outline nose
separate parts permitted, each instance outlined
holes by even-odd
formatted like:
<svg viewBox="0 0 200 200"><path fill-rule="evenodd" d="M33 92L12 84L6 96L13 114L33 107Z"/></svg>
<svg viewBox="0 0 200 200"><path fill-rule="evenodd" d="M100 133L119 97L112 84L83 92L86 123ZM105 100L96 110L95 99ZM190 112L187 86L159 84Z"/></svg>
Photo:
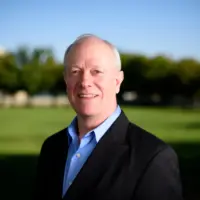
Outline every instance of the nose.
<svg viewBox="0 0 200 200"><path fill-rule="evenodd" d="M91 76L89 72L85 71L81 73L80 80L80 85L82 88L91 87L91 83L92 79L91 81Z"/></svg>

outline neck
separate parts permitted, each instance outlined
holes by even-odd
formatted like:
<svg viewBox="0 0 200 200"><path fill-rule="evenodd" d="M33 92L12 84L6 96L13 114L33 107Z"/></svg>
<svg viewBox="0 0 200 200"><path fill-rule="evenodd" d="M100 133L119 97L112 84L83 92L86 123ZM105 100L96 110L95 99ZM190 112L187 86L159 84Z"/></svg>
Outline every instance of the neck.
<svg viewBox="0 0 200 200"><path fill-rule="evenodd" d="M77 115L78 129L79 135L79 139L80 139L87 133L97 127L102 123L115 111L116 107L116 105L113 110L105 115L104 113L103 117L101 114L97 116L85 116Z"/></svg>

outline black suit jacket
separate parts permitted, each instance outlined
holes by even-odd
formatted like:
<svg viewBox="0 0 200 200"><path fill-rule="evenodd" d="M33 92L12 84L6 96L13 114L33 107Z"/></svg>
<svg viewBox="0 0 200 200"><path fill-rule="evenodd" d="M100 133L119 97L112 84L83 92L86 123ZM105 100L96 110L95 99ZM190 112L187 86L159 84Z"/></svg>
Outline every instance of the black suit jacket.
<svg viewBox="0 0 200 200"><path fill-rule="evenodd" d="M178 162L176 154L171 147L151 134L139 127L128 121L123 111L99 142L89 157L65 195L63 200L81 200L85 199L90 200L182 200L182 195L179 171ZM67 129L64 129L46 139L42 147L39 158L35 193L34 200L57 200L62 199L62 188L65 164L66 163L68 147Z"/></svg>

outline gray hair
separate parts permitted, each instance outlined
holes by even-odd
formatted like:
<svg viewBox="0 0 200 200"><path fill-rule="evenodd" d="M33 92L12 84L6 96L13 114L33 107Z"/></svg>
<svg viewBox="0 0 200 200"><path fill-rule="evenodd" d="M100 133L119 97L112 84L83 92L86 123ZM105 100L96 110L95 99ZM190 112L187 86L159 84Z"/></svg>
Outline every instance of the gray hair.
<svg viewBox="0 0 200 200"><path fill-rule="evenodd" d="M66 49L64 57L64 66L66 70L66 59L68 54L74 45L78 43L83 40L91 37L96 38L100 40L110 47L114 54L116 59L116 68L119 70L121 70L121 61L120 54L115 46L106 40L103 39L95 35L91 34L85 34L81 35Z"/></svg>

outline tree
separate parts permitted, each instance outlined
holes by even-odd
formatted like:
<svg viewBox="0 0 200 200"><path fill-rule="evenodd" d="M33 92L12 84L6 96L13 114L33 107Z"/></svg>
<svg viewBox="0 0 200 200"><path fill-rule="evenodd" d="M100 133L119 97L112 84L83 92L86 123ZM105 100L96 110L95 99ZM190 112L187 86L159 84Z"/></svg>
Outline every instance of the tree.
<svg viewBox="0 0 200 200"><path fill-rule="evenodd" d="M14 55L11 53L7 53L3 55L1 55L0 60L0 89L6 92L12 93L19 87L18 83L18 79L19 71L17 67L16 66Z"/></svg>
<svg viewBox="0 0 200 200"><path fill-rule="evenodd" d="M182 91L182 95L186 97L192 97L199 88L199 83L198 85L200 78L200 63L193 59L185 59L187 58L183 59L178 62L177 63L176 74L180 77L183 87Z"/></svg>

